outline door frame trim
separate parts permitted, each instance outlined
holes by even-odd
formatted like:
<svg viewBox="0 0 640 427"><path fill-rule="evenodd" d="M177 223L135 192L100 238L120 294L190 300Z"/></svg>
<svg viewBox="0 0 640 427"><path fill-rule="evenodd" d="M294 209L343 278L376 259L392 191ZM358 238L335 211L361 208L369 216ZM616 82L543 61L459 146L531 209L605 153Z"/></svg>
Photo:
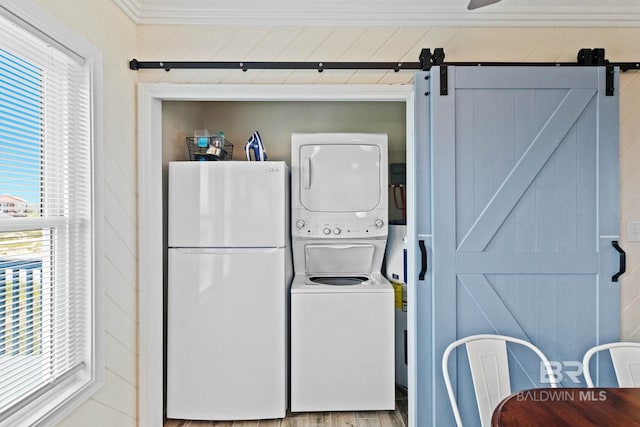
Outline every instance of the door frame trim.
<svg viewBox="0 0 640 427"><path fill-rule="evenodd" d="M163 385L163 267L162 162L162 101L346 101L404 102L406 110L407 207L408 278L416 277L415 240L415 186L413 180L415 175L414 116L414 85L246 85L138 83L138 158L137 163L138 181L138 426L162 426L164 418ZM410 426L416 426L415 328L415 318L416 308L415 283L408 282L408 409Z"/></svg>

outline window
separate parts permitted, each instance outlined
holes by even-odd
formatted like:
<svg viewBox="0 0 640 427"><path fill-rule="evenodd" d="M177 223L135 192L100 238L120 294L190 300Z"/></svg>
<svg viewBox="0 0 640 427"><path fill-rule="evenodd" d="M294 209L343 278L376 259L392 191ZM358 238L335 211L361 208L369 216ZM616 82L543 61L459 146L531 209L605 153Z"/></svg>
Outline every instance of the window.
<svg viewBox="0 0 640 427"><path fill-rule="evenodd" d="M93 164L95 153L92 99L92 64L46 36L41 27L36 31L4 6L0 6L0 425L32 424L52 418L52 409L67 408L82 395L94 390L99 380L96 297L96 229L95 178Z"/></svg>

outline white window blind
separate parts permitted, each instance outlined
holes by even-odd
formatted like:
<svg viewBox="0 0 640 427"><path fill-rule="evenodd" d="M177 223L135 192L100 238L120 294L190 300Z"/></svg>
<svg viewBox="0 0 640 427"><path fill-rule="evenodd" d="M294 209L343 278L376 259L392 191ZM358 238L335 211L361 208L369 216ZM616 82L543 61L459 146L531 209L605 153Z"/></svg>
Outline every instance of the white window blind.
<svg viewBox="0 0 640 427"><path fill-rule="evenodd" d="M0 424L39 399L44 399L59 386L84 375L91 362L92 346L91 332L93 263L92 220L91 86L89 69L75 57L8 20L0 15Z"/></svg>

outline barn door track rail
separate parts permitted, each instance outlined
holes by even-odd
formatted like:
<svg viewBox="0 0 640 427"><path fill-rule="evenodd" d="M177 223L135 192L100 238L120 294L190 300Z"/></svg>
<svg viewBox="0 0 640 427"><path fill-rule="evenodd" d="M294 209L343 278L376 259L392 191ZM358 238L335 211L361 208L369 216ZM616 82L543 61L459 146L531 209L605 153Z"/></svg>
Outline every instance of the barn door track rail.
<svg viewBox="0 0 640 427"><path fill-rule="evenodd" d="M421 50L418 62L274 62L248 61L140 61L134 58L129 63L129 68L135 71L147 69L163 69L167 72L174 69L232 69L241 70L245 72L249 70L316 70L320 72L327 70L385 70L397 72L404 70L419 70L428 71L434 66L440 66L441 80L445 86L440 91L442 95L447 95L447 66L595 66L607 66L607 95L612 96L614 92L613 84L614 68L619 67L621 71L640 70L640 62L611 62L605 58L605 49L601 48L590 49L584 48L578 51L576 62L444 62L445 53L443 48L434 48L433 53L429 47Z"/></svg>
<svg viewBox="0 0 640 427"><path fill-rule="evenodd" d="M316 70L319 72L326 70L354 70L358 69L377 70L392 70L397 72L404 69L421 70L421 64L417 62L404 63L402 62L250 62L246 61L242 62L224 61L185 62L167 61L139 61L136 59L132 59L129 64L129 68L136 71L143 69L163 69L167 71L174 69L233 69L245 71L252 70Z"/></svg>

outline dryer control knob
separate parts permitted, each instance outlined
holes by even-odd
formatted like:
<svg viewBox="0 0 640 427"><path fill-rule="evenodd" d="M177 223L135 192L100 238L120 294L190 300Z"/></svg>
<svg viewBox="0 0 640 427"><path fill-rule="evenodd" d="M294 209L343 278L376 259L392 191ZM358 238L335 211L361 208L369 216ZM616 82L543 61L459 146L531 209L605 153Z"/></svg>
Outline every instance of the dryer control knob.
<svg viewBox="0 0 640 427"><path fill-rule="evenodd" d="M374 226L378 229L381 229L384 225L384 224L383 220L379 219L378 219L374 222Z"/></svg>
<svg viewBox="0 0 640 427"><path fill-rule="evenodd" d="M296 226L298 229L302 229L306 225L304 220L300 219L296 221Z"/></svg>
<svg viewBox="0 0 640 427"><path fill-rule="evenodd" d="M323 231L324 234L327 235L331 234L331 230L328 228L324 228Z"/></svg>
<svg viewBox="0 0 640 427"><path fill-rule="evenodd" d="M334 228L333 232L336 236L337 235L341 234L341 229L337 227L335 228Z"/></svg>

